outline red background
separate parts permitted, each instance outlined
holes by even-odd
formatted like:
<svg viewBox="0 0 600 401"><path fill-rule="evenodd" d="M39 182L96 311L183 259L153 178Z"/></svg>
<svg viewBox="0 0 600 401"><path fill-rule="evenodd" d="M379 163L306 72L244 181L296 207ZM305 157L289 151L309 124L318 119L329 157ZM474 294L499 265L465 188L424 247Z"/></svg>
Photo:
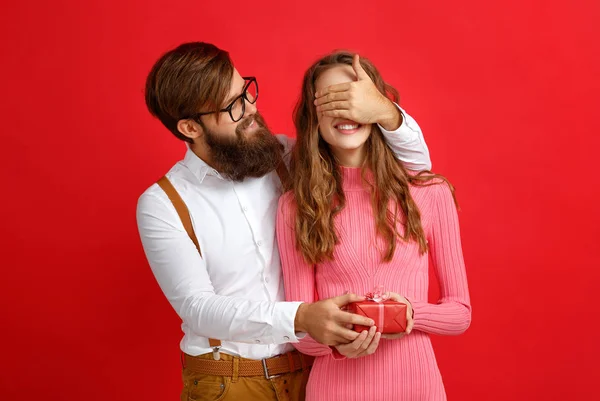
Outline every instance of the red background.
<svg viewBox="0 0 600 401"><path fill-rule="evenodd" d="M599 148L600 3L594 0L565 2L508 0L502 2L429 0L425 1L264 2L134 1L61 1L3 2L0 20L3 124L0 160L3 175L0 303L2 310L0 393L1 400L175 400L180 390L179 321L156 284L141 250L134 214L137 197L184 155L184 146L147 114L143 100L144 79L153 62L165 51L185 41L206 40L230 51L240 73L257 76L261 86L260 109L274 131L292 134L291 111L299 91L301 75L313 60L335 48L348 48L372 59L386 78L401 91L403 105L420 122L430 147L435 171L445 175L455 183L462 206L460 218L473 306L473 325L463 337L433 339L450 400L600 400L597 388L599 349L595 327L600 274L597 152Z"/></svg>

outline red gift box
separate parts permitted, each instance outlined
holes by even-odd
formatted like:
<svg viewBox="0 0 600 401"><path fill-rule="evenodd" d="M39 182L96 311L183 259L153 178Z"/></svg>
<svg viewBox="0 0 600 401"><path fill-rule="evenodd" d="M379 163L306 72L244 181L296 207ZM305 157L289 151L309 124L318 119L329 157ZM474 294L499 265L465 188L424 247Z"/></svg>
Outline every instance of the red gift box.
<svg viewBox="0 0 600 401"><path fill-rule="evenodd" d="M374 320L377 331L383 334L393 334L405 332L407 325L407 304L389 300L379 302L372 300L363 301L352 303L348 305L348 311L360 315L365 316ZM358 332L365 330L369 330L369 327L358 325L354 325L354 330Z"/></svg>

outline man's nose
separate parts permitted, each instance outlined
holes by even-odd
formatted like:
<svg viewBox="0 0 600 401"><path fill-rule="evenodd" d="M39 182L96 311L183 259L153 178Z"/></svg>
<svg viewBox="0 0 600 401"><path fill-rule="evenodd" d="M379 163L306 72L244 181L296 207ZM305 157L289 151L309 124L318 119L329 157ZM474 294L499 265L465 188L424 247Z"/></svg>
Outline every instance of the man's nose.
<svg viewBox="0 0 600 401"><path fill-rule="evenodd" d="M246 104L245 105L246 110L245 113L249 115L252 115L256 113L257 111L256 102L253 104L246 100L245 99Z"/></svg>

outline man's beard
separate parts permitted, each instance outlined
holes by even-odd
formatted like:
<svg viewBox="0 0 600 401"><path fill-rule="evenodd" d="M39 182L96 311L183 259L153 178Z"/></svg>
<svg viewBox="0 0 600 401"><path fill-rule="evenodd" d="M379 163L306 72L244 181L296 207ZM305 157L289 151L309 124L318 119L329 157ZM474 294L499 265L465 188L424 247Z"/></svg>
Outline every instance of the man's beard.
<svg viewBox="0 0 600 401"><path fill-rule="evenodd" d="M247 117L236 127L236 138L225 138L208 130L204 126L204 137L210 153L211 161L220 174L234 181L241 181L248 177L261 177L274 170L282 160L283 146L269 130L260 114L256 112L253 116ZM257 126L252 133L248 134L242 132L254 121Z"/></svg>

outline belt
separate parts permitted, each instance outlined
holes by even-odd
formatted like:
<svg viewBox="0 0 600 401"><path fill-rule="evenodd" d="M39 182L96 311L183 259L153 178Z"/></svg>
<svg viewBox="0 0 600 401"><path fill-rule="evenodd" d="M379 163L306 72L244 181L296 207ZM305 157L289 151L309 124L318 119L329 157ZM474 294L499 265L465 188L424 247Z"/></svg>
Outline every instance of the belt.
<svg viewBox="0 0 600 401"><path fill-rule="evenodd" d="M315 357L304 355L296 351L292 351L281 355L266 359L258 360L254 360L236 357L232 361L224 360L215 360L199 358L185 354L183 356L185 367L197 373L218 376L225 376L230 377L235 376L234 367L237 363L237 376L242 377L259 376L263 376L268 379L280 375L297 371L312 366Z"/></svg>

